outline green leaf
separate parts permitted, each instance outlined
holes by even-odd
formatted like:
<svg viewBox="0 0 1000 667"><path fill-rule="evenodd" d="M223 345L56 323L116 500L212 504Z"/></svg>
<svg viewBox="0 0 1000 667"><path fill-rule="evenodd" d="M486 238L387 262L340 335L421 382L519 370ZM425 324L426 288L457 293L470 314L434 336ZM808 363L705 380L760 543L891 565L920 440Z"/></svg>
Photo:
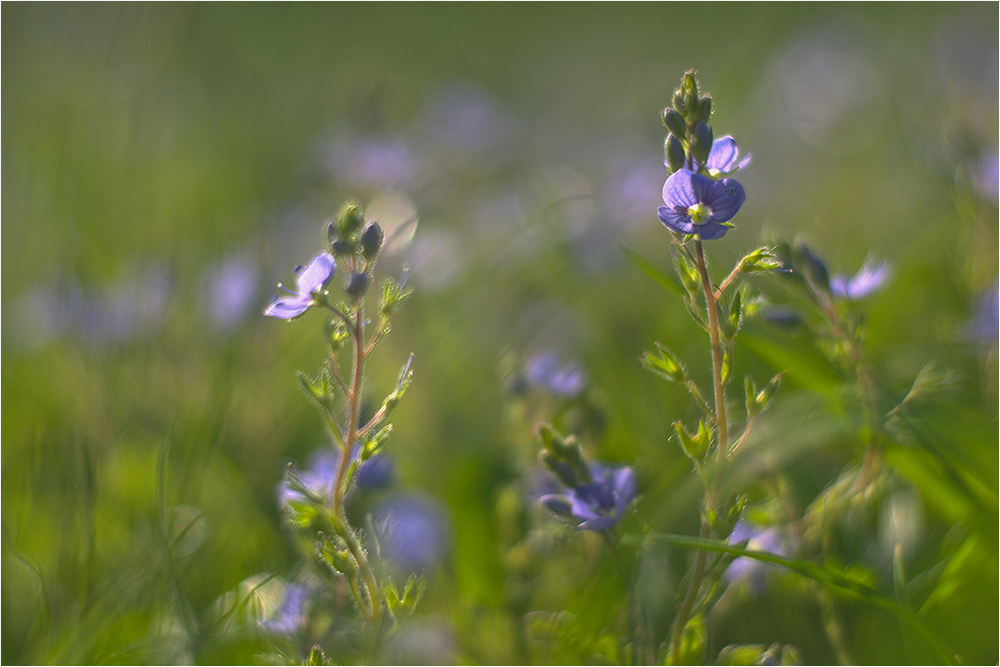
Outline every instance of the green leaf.
<svg viewBox="0 0 1000 667"><path fill-rule="evenodd" d="M798 336L785 336L780 342L767 335L748 326L741 335L741 342L755 354L775 367L786 371L788 379L813 392L829 396L837 396L841 391L845 378L823 353L814 346L809 338Z"/></svg>
<svg viewBox="0 0 1000 667"><path fill-rule="evenodd" d="M681 296L685 296L685 290L675 277L665 272L654 264L623 245L618 247L628 261L636 268L655 282L669 291Z"/></svg>
<svg viewBox="0 0 1000 667"><path fill-rule="evenodd" d="M803 560L789 558L771 553L733 546L719 540L666 533L653 533L645 535L626 534L620 541L624 544L663 543L690 549L701 549L738 556L744 556L767 563L783 566L798 574L862 598L872 604L892 613L923 638L942 664L954 665L953 653L943 642L914 612L895 601L882 595L859 577L856 573L852 574Z"/></svg>

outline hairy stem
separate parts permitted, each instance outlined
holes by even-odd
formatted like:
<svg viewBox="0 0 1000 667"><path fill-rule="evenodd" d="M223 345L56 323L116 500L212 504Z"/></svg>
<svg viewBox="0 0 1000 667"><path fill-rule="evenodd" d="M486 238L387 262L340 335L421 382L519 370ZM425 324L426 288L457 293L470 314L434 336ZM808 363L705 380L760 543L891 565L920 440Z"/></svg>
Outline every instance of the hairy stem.
<svg viewBox="0 0 1000 667"><path fill-rule="evenodd" d="M343 501L346 494L346 475L353 457L353 449L359 436L359 420L363 381L364 364L366 356L363 329L363 300L359 300L353 318L349 325L354 344L353 370L350 391L348 395L348 418L347 431L336 474L333 497L335 514L345 526L349 526ZM341 536L344 540L355 561L364 580L368 598L366 606L357 589L355 575L350 575L352 588L361 608L372 625L377 627L381 618L381 596L374 576L362 547L350 529L346 529Z"/></svg>
<svg viewBox="0 0 1000 667"><path fill-rule="evenodd" d="M706 487L700 533L701 538L708 538L711 531L708 515L709 511L718 501L718 489L720 475L728 456L728 437L725 407L725 390L722 375L723 353L719 328L717 302L709 276L701 240L695 239L696 254L694 258L700 274L705 297L708 320L708 332L710 337L712 352L713 382L715 405L715 423L717 439L717 456L718 464ZM677 664L680 659L679 651L685 628L694 610L706 572L706 552L698 550L695 556L695 561L689 588L678 610L672 631L670 657L672 664Z"/></svg>
<svg viewBox="0 0 1000 667"><path fill-rule="evenodd" d="M695 239L697 266L700 274L705 295L711 345L717 440L717 456L720 468L727 459L728 451L728 437L725 407L725 392L722 376L723 354L719 328L717 302L710 279L708 275L706 262L701 240Z"/></svg>

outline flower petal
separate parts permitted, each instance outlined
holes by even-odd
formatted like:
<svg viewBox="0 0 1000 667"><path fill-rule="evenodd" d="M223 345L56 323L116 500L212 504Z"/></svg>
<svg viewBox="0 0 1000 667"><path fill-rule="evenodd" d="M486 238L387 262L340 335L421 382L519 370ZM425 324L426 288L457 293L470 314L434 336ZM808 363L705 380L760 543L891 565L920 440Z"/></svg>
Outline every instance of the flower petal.
<svg viewBox="0 0 1000 667"><path fill-rule="evenodd" d="M700 239L705 241L716 240L720 238L726 234L730 228L725 225L713 222L711 223L699 226L694 229L693 233L697 234Z"/></svg>
<svg viewBox="0 0 1000 667"><path fill-rule="evenodd" d="M296 296L298 297L281 298L277 298L264 310L264 315L289 320L299 316L305 312L313 303L312 299L308 296L304 297Z"/></svg>
<svg viewBox="0 0 1000 667"><path fill-rule="evenodd" d="M684 210L700 201L697 197L694 187L695 178L699 178L711 181L705 177L700 177L685 169L680 169L666 179L662 189L663 202L671 209L680 208Z"/></svg>
<svg viewBox="0 0 1000 667"><path fill-rule="evenodd" d="M732 179L725 179L713 183L709 178L701 177L712 183L711 189L706 191L704 199L700 199L712 210L712 219L716 222L726 222L736 215L745 200L745 193L743 187L736 181Z"/></svg>
<svg viewBox="0 0 1000 667"><path fill-rule="evenodd" d="M636 481L635 474L632 468L628 467L623 467L614 471L612 476L613 490L613 495L615 500L616 514L620 517L627 505L634 499L636 491Z"/></svg>
<svg viewBox="0 0 1000 667"><path fill-rule="evenodd" d="M296 283L300 297L306 297L315 291L322 288L332 277L335 272L335 260L331 254L323 252L315 258L299 273Z"/></svg>
<svg viewBox="0 0 1000 667"><path fill-rule="evenodd" d="M619 517L609 516L597 516L583 522L578 525L578 530L585 530L602 531L611 528L617 521Z"/></svg>
<svg viewBox="0 0 1000 667"><path fill-rule="evenodd" d="M573 510L570 502L565 496L557 494L550 494L539 497L539 500L546 508L560 515L569 517L573 515Z"/></svg>
<svg viewBox="0 0 1000 667"><path fill-rule="evenodd" d="M728 135L717 139L713 142L711 150L705 164L706 170L724 173L731 171L738 155L738 148L736 143L732 136Z"/></svg>
<svg viewBox="0 0 1000 667"><path fill-rule="evenodd" d="M666 207L659 207L657 211L659 219L667 228L676 233L683 234L689 234L694 232L694 226L690 219L690 217L672 208Z"/></svg>

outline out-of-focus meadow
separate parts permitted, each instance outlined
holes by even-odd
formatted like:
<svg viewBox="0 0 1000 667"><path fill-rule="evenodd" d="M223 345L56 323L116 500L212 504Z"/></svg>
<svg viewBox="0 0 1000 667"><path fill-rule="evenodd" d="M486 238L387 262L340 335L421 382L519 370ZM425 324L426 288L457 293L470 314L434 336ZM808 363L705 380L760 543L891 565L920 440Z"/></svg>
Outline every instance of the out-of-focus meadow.
<svg viewBox="0 0 1000 667"><path fill-rule="evenodd" d="M280 520L275 491L289 460L303 467L327 441L322 422L297 385L295 370L314 372L325 354L320 316L289 324L261 316L276 287L322 247L325 223L347 198L361 201L392 237L379 268L396 275L407 265L414 292L370 368L371 392L385 394L410 351L415 374L387 448L396 478L366 506L415 497L436 516L440 537L424 600L382 655L383 662L589 662L627 660L600 642L628 587L654 593L670 585L660 570L617 571L611 559L581 581L579 555L558 550L575 535L554 525L546 535L561 555L534 569L520 570L518 479L529 477L537 449L531 425L562 408L553 397L518 397L512 379L525 359L543 349L580 364L587 378L583 401L596 457L635 466L640 494L631 528L696 534L699 501L687 460L669 439L672 422L692 412L687 393L643 370L638 357L657 340L669 342L700 380L708 378L706 342L678 299L626 261L622 246L669 270L669 233L656 218L664 172L660 113L687 68L714 97L716 133L733 134L754 161L740 176L748 197L732 232L707 247L713 266L728 267L751 247L803 238L834 273L853 274L869 259L889 262L889 281L864 301L866 351L887 410L905 397L919 371L933 361L949 385L915 408L930 455L897 455L898 488L873 511L877 530L844 547L880 589L893 590L891 545L906 545L908 572L929 574L910 589L919 614L965 664L998 661L997 525L998 11L996 3L842 4L4 4L2 8L2 659L3 663L242 663L273 659L270 635L225 614L228 599L273 574L290 579L301 561L296 540ZM805 500L833 479L845 462L841 443L857 421L840 392L841 377L805 336L756 319L738 346L736 377L789 372L761 434L765 465L782 467ZM808 663L836 660L820 628L829 618L783 578L759 596L727 599L713 642L792 642ZM907 659L907 633L883 610L849 599L838 608L855 661L896 664ZM540 612L576 619L551 636L529 632ZM777 275L752 280L776 305L788 300Z"/></svg>

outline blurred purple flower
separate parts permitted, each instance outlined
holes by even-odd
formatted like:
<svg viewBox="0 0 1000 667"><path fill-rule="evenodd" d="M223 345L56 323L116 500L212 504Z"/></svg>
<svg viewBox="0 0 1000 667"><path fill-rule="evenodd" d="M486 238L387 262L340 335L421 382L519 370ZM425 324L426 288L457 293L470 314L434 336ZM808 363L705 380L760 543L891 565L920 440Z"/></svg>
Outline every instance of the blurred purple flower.
<svg viewBox="0 0 1000 667"><path fill-rule="evenodd" d="M617 523L636 494L636 480L634 470L629 467L612 467L597 463L590 465L593 481L573 488L567 488L564 493L543 495L538 499L545 507L558 514L576 521L578 530L607 530Z"/></svg>
<svg viewBox="0 0 1000 667"><path fill-rule="evenodd" d="M774 527L764 530L741 519L736 525L728 539L729 545L739 545L745 542L745 549L767 552L783 556L787 555L787 550L780 528ZM746 556L742 556L733 560L723 573L723 578L731 583L746 582L754 593L762 592L766 582L766 575L773 565Z"/></svg>
<svg viewBox="0 0 1000 667"><path fill-rule="evenodd" d="M318 496L325 498L332 497L335 482L337 467L340 457L338 452L332 447L321 451L314 455L309 468L298 473L299 478L308 490ZM306 500L304 495L288 487L287 483L283 480L278 487L278 495L279 505L283 507L290 501L302 501Z"/></svg>
<svg viewBox="0 0 1000 667"><path fill-rule="evenodd" d="M990 345L997 345L1000 332L1000 295L997 284L995 284L979 297L973 323L973 338L981 344Z"/></svg>
<svg viewBox="0 0 1000 667"><path fill-rule="evenodd" d="M745 194L742 186L737 181L730 179L715 181L708 177L681 168L665 180L662 191L663 200L666 205L658 208L658 217L667 228L678 234L696 234L701 240L714 240L723 237L730 227L725 223L735 216L745 200Z"/></svg>
<svg viewBox="0 0 1000 667"><path fill-rule="evenodd" d="M772 306L763 310L761 314L762 318L768 323L783 329L793 330L803 325L803 318L793 309L781 306Z"/></svg>
<svg viewBox="0 0 1000 667"><path fill-rule="evenodd" d="M428 132L436 139L455 148L466 149L473 153L486 151L492 148L492 156L496 155L496 149L513 137L515 124L510 116L487 91L473 84L460 82L445 87L431 94L426 104L425 113Z"/></svg>
<svg viewBox="0 0 1000 667"><path fill-rule="evenodd" d="M170 275L165 267L156 263L151 263L137 276L133 275L116 286L83 296L78 308L74 330L83 338L94 343L122 343L137 334L152 332L160 325L166 312L171 289Z"/></svg>
<svg viewBox="0 0 1000 667"><path fill-rule="evenodd" d="M735 141L732 136L727 135L714 141L705 165L706 169L712 177L727 176L748 166L752 158L751 154L747 154L743 159L738 162L739 156L739 150Z"/></svg>
<svg viewBox="0 0 1000 667"><path fill-rule="evenodd" d="M526 363L524 369L525 377L530 384L554 395L569 398L577 397L582 391L586 383L586 376L581 366L573 362L561 363L554 353L547 351L533 355Z"/></svg>
<svg viewBox="0 0 1000 667"><path fill-rule="evenodd" d="M306 622L305 606L308 601L308 590L305 585L297 584L286 584L283 592L284 596L280 606L271 617L260 622L261 627L267 631L277 634L288 635L295 634Z"/></svg>
<svg viewBox="0 0 1000 667"><path fill-rule="evenodd" d="M241 318L245 316L256 295L258 286L258 270L254 263L242 256L231 256L210 270L207 279L205 304L209 320L216 329L226 329L238 323Z"/></svg>
<svg viewBox="0 0 1000 667"><path fill-rule="evenodd" d="M381 188L403 186L417 173L417 162L411 150L402 139L389 136L372 136L353 139L349 138L338 142L330 148L326 158L327 167L336 178L351 184L374 186Z"/></svg>
<svg viewBox="0 0 1000 667"><path fill-rule="evenodd" d="M264 310L264 315L288 320L293 319L301 315L312 306L316 304L313 294L324 287L334 275L336 266L333 256L328 253L324 252L315 258L305 267L296 267L296 292L289 291L292 296L286 297L275 297L271 304Z"/></svg>
<svg viewBox="0 0 1000 667"><path fill-rule="evenodd" d="M425 571L439 563L444 557L448 549L448 534L444 512L437 503L417 495L399 495L382 504L373 514L374 523L377 531L382 555L400 569L415 572Z"/></svg>
<svg viewBox="0 0 1000 667"><path fill-rule="evenodd" d="M309 469L299 472L299 478L309 491L323 498L332 498L340 456L339 451L331 447L322 450L313 455ZM394 477L394 464L386 455L378 454L362 463L355 473L354 481L357 487L363 491L373 491L389 484ZM278 487L278 495L279 505L283 506L292 500L305 500L305 496L290 488L283 480ZM354 459L358 458L361 449L356 446L354 450Z"/></svg>
<svg viewBox="0 0 1000 667"><path fill-rule="evenodd" d="M849 300L859 300L880 288L890 274L887 264L883 262L876 265L866 262L854 277L848 278L841 275L837 275L830 278L830 289L833 295Z"/></svg>
<svg viewBox="0 0 1000 667"><path fill-rule="evenodd" d="M387 486L394 479L395 469L392 461L387 455L377 454L362 463L356 473L355 482L360 489L370 491Z"/></svg>

